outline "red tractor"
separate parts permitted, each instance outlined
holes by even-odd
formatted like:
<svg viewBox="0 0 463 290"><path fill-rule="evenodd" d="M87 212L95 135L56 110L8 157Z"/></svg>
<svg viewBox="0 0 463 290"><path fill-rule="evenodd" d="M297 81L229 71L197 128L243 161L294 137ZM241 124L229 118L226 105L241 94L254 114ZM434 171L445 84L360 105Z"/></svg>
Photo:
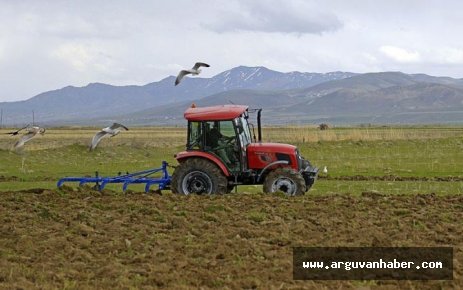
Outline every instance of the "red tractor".
<svg viewBox="0 0 463 290"><path fill-rule="evenodd" d="M266 143L261 143L261 109L253 110L241 105L229 105L206 107L197 107L193 105L185 111L184 116L188 121L187 141L186 150L174 155L179 164L172 175L171 188L173 193L188 194L194 193L199 194L226 193L231 192L236 185L246 185L263 184L263 191L269 193L281 191L288 195L302 195L310 189L318 174L318 168L313 167L310 163L301 156L296 146L286 144ZM258 139L254 133L254 126L248 122L250 110L257 112L257 123Z"/></svg>

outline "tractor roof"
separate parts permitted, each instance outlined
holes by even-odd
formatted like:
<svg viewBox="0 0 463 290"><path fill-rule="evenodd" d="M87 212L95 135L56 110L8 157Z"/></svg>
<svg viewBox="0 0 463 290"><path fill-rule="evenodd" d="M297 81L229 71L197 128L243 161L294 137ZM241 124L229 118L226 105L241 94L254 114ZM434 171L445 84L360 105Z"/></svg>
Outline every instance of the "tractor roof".
<svg viewBox="0 0 463 290"><path fill-rule="evenodd" d="M238 117L245 112L248 108L248 106L240 105L223 105L221 106L199 107L192 107L187 109L184 114L185 119L192 121L211 121L230 120L234 119Z"/></svg>

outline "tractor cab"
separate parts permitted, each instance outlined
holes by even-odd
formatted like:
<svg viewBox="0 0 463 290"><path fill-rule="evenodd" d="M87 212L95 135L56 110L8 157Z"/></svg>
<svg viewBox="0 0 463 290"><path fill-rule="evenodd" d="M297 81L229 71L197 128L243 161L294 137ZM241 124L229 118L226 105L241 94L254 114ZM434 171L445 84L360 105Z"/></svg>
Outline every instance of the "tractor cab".
<svg viewBox="0 0 463 290"><path fill-rule="evenodd" d="M248 122L248 114L247 107L243 106L221 106L202 114L189 114L188 109L184 116L189 120L188 125L187 151L193 151L206 152L218 158L227 168L231 172L242 171L246 166L246 149L249 143L253 143Z"/></svg>

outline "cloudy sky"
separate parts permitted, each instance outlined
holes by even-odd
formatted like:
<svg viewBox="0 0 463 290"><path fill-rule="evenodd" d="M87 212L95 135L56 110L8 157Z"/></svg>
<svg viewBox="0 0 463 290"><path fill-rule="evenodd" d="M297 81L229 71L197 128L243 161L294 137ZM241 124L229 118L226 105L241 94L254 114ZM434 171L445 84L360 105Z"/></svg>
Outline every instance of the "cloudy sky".
<svg viewBox="0 0 463 290"><path fill-rule="evenodd" d="M136 0L132 1L112 0L40 0L0 0L0 102L27 99L39 93L69 85L82 86L92 82L101 82L116 85L136 84L141 85L175 75L182 68L187 68L197 61L208 62L212 67L203 70L203 77L209 77L238 65L261 66L284 72L292 71L313 72L346 71L356 72L399 71L463 78L463 22L461 18L463 1L403 0L398 1L340 0L313 1L309 0Z"/></svg>

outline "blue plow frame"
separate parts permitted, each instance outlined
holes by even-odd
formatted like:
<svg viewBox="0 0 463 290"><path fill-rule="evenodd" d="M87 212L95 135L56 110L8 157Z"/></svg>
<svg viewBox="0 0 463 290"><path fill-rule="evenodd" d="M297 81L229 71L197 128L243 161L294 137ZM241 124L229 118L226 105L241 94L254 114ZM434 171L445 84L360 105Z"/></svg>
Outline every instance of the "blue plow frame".
<svg viewBox="0 0 463 290"><path fill-rule="evenodd" d="M133 184L145 184L145 192L149 192L151 186L158 183L158 189L162 190L167 188L171 181L171 177L167 170L168 163L164 160L161 167L137 172L129 174L117 176L109 177L99 177L97 172L95 177L69 177L61 178L57 183L57 187L61 187L65 182L79 182L79 187L87 183L95 183L95 189L102 191L108 183L122 183L124 193L127 189L128 185ZM162 172L162 177L153 178L148 176L159 172Z"/></svg>

